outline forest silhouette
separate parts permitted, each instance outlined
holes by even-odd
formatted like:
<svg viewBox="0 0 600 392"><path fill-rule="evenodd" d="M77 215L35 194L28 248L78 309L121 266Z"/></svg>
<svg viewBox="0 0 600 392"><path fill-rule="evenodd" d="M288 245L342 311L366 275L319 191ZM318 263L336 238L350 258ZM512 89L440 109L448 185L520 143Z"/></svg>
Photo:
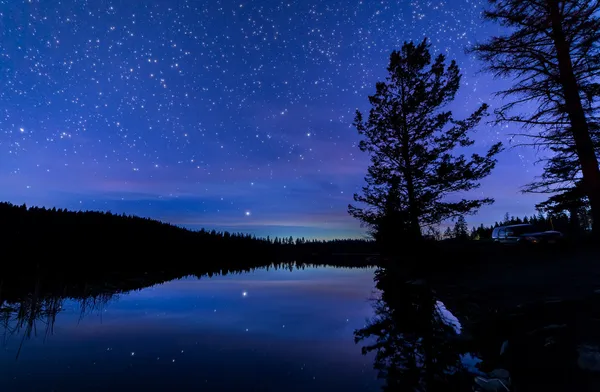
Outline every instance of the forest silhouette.
<svg viewBox="0 0 600 392"><path fill-rule="evenodd" d="M264 266L277 262L318 259L338 254L371 254L376 252L374 241L357 239L322 241L287 238L258 238L254 235L203 230L194 231L152 219L94 211L69 211L64 209L17 206L10 203L0 203L1 233L6 252L23 257L36 256L35 265L63 266L86 271L89 267L85 259L101 257L104 268L109 265L135 267L145 270L160 270L177 267L192 268L196 266L219 269ZM339 260L340 265L358 263L345 256ZM71 263L74 258L84 262ZM364 264L364 256L359 261Z"/></svg>

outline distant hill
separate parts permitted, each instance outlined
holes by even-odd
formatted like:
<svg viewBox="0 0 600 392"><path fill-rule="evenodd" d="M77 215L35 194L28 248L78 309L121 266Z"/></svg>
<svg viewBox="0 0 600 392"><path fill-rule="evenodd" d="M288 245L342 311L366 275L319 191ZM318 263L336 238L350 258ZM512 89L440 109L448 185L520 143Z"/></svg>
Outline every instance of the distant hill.
<svg viewBox="0 0 600 392"><path fill-rule="evenodd" d="M210 258L212 263L215 258L247 255L252 252L268 255L273 247L268 241L247 235L189 230L155 220L125 215L118 215L107 212L81 211L70 211L54 208L50 209L34 207L16 206L9 203L0 203L0 230L3 249L11 251L7 254L21 260L26 256L52 257L52 260L37 260L42 263L62 264L61 257L78 258L80 262L72 267L82 266L86 268L94 268L94 262L117 263L124 266L143 264L152 269L153 264L184 263L193 264Z"/></svg>
<svg viewBox="0 0 600 392"><path fill-rule="evenodd" d="M8 203L0 203L0 243L2 247L2 260L7 262L7 268L23 268L23 265L66 266L75 269L91 269L105 266L154 270L169 268L191 267L198 265L236 269L264 266L272 263L319 257L326 257L335 253L365 254L374 252L374 242L361 240L307 241L303 239L261 238L246 234L200 230L194 231L152 219L94 211L70 211L62 209L19 206ZM339 260L341 265L350 264L346 261Z"/></svg>

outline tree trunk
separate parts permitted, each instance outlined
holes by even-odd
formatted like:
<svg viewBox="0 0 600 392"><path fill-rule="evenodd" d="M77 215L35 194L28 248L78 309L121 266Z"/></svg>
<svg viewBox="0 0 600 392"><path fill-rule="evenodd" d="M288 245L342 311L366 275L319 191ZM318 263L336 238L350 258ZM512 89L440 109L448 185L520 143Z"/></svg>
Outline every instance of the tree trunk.
<svg viewBox="0 0 600 392"><path fill-rule="evenodd" d="M422 236L419 223L418 214L415 207L416 202L414 185L412 176L410 175L406 177L407 185L407 191L409 203L409 232L412 239L416 240L420 240Z"/></svg>
<svg viewBox="0 0 600 392"><path fill-rule="evenodd" d="M589 199L592 213L592 229L594 237L600 237L600 172L584 109L581 100L577 78L575 76L569 47L562 26L562 18L557 0L546 0L549 7L554 44L556 49L561 83L565 101L565 109L569 118L574 139L576 151L581 165L584 187L586 193Z"/></svg>
<svg viewBox="0 0 600 392"><path fill-rule="evenodd" d="M402 116L401 132L400 136L402 140L402 146L401 150L404 166L403 170L406 183L406 188L408 199L408 210L409 230L410 240L420 241L422 239L422 235L419 222L419 214L416 205L416 201L415 188L413 174L413 166L410 154L410 148L411 144L407 122L406 115ZM406 106L405 98L406 94L403 88L402 95L401 104L404 109ZM408 112L403 109L402 113Z"/></svg>

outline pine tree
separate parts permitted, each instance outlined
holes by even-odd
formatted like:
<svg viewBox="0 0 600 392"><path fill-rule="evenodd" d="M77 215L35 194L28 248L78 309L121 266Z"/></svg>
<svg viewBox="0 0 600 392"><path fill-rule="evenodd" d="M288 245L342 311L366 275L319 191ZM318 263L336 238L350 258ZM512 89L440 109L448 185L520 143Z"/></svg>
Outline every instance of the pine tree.
<svg viewBox="0 0 600 392"><path fill-rule="evenodd" d="M442 234L440 231L438 227L431 226L427 228L426 235L431 239L437 241L439 241L443 239Z"/></svg>
<svg viewBox="0 0 600 392"><path fill-rule="evenodd" d="M589 204L581 182L579 182L573 187L550 197L545 201L536 205L536 208L546 212L552 216L562 215L566 210L569 214L569 230L574 233L578 233L583 228L588 229L587 224L587 217L589 214Z"/></svg>
<svg viewBox="0 0 600 392"><path fill-rule="evenodd" d="M578 160L559 167L568 172L560 174L561 180L576 181L580 176L589 199L595 227L595 235L600 237L600 172L593 134L598 131L597 125L598 99L600 92L598 78L600 71L600 0L488 0L491 7L485 14L485 18L507 27L506 34L491 38L488 42L476 45L473 50L487 65L487 69L501 78L512 77L515 81L512 87L499 93L503 97L515 98L497 111L499 121L517 123L534 132L528 134L537 146L556 149L560 159L566 158L570 150ZM534 103L538 108L516 113L514 109L522 103Z"/></svg>
<svg viewBox="0 0 600 392"><path fill-rule="evenodd" d="M496 163L495 156L503 149L500 143L493 145L485 155L473 154L470 158L453 154L455 148L472 146L474 142L468 135L478 124L486 113L487 105L483 105L465 120L457 120L445 106L453 101L460 85L461 77L457 64L453 60L447 67L445 56L441 54L432 60L428 43L426 39L419 44L405 43L400 51L391 53L387 81L376 83L376 93L369 97L371 109L365 122L361 112L357 111L354 124L363 139L359 146L362 151L370 154L371 160L362 193L354 195L354 200L363 206L349 205L349 213L377 231L381 222L385 222L384 227L402 239L420 239L423 228L434 226L447 219L475 212L481 206L493 203L493 198L465 199L455 202L449 201L446 196L460 192L465 192L477 188L480 180L490 174Z"/></svg>
<svg viewBox="0 0 600 392"><path fill-rule="evenodd" d="M582 185L581 176L581 166L577 152L576 146L572 136L572 132L568 126L560 130L553 132L542 142L536 142L535 144L544 146L549 150L550 154L542 160L544 163L543 173L534 181L526 185L523 190L529 193L548 193L553 194L573 191L575 187ZM600 156L600 130L599 125L590 117L590 133L596 156Z"/></svg>
<svg viewBox="0 0 600 392"><path fill-rule="evenodd" d="M464 240L468 238L468 226L464 216L460 215L457 219L454 226L453 231L453 235L455 239L457 239Z"/></svg>
<svg viewBox="0 0 600 392"><path fill-rule="evenodd" d="M454 238L454 234L453 230L449 227L448 226L444 233L443 237L445 238L443 239L452 239Z"/></svg>

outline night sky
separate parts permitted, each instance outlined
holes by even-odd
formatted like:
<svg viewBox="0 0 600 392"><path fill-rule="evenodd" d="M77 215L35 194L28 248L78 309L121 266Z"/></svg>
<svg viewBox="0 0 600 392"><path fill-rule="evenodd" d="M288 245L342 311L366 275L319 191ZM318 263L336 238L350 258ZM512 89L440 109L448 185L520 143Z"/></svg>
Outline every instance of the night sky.
<svg viewBox="0 0 600 392"><path fill-rule="evenodd" d="M0 0L0 201L82 210L107 210L150 217L193 228L205 227L267 235L302 236L323 238L357 236L364 231L345 211L353 195L362 185L369 158L357 149L358 134L351 125L355 109L368 110L367 96L374 92L375 82L384 78L389 54L406 40L431 39L434 49L458 60L464 75L463 86L452 108L459 117L469 114L482 102L498 105L492 94L508 83L479 72L480 64L464 54L465 47L498 31L498 27L481 23L482 0L384 1L292 0L288 1L168 0ZM511 147L499 157L498 168L476 193L496 198L496 204L467 219L470 224L493 223L508 211L515 215L531 214L540 196L521 195L518 189L540 173L535 150ZM476 135L479 152L500 139L509 145L511 129L482 125Z"/></svg>

